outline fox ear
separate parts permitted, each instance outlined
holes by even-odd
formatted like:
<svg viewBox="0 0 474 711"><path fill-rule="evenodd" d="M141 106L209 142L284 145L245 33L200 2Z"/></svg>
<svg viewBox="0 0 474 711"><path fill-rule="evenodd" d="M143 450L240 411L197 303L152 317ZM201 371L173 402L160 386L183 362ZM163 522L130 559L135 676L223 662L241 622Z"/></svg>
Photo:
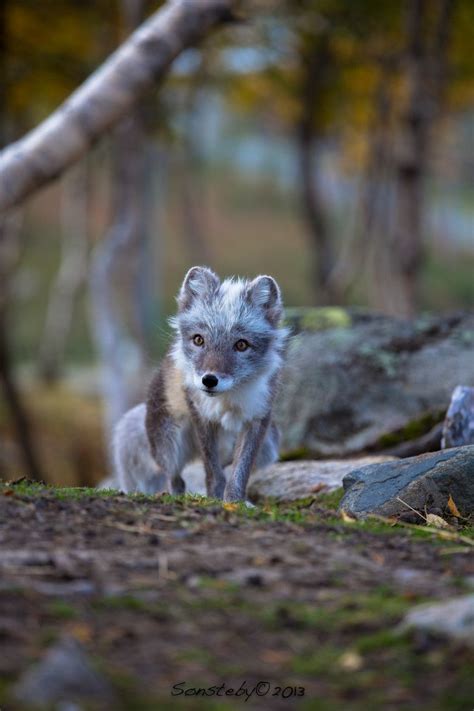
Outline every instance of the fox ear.
<svg viewBox="0 0 474 711"><path fill-rule="evenodd" d="M253 305L264 309L266 318L272 325L276 326L281 318L283 309L280 289L274 279L269 276L258 276L248 285L247 297Z"/></svg>
<svg viewBox="0 0 474 711"><path fill-rule="evenodd" d="M190 269L186 275L178 295L178 304L179 310L184 310L188 308L196 297L202 298L213 293L219 287L220 283L219 277L210 269L206 267L195 266Z"/></svg>

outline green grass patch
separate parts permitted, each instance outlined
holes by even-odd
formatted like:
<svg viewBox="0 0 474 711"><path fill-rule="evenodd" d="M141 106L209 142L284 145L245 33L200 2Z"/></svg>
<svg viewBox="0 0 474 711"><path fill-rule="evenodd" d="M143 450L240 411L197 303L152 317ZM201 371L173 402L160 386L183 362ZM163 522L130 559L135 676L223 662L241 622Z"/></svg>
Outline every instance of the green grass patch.
<svg viewBox="0 0 474 711"><path fill-rule="evenodd" d="M311 653L305 653L295 656L292 661L291 667L293 672L305 676L317 676L326 675L337 666L337 662L341 655L341 649L331 644L317 647L319 648Z"/></svg>
<svg viewBox="0 0 474 711"><path fill-rule="evenodd" d="M143 598L138 595L130 594L124 594L122 595L112 595L99 598L92 602L92 607L99 612L107 610L115 611L119 613L123 611L128 611L140 613L164 620L168 619L172 616L170 606L165 606L160 600Z"/></svg>
<svg viewBox="0 0 474 711"><path fill-rule="evenodd" d="M73 606L64 600L58 599L50 603L48 607L48 611L53 617L63 619L73 619L79 616L78 610Z"/></svg>
<svg viewBox="0 0 474 711"><path fill-rule="evenodd" d="M52 495L59 499L78 499L91 497L104 498L110 498L119 495L119 491L111 489L97 489L94 487L58 487L28 480L15 482L0 482L0 493L8 491L13 491L16 495L36 497L46 495Z"/></svg>
<svg viewBox="0 0 474 711"><path fill-rule="evenodd" d="M402 634L395 629L380 629L372 633L360 636L355 642L355 649L362 654L372 653L378 651L383 651L393 647L399 649L407 646L407 634Z"/></svg>
<svg viewBox="0 0 474 711"><path fill-rule="evenodd" d="M376 627L380 624L395 623L413 603L385 586L380 586L369 594L335 594L332 602L323 606L316 604L294 602L277 603L262 610L262 618L266 626L272 630L284 627L303 629L311 628L327 633L348 633L366 626Z"/></svg>
<svg viewBox="0 0 474 711"><path fill-rule="evenodd" d="M268 500L251 508L242 502L226 504L219 500L200 495L189 494L174 496L166 493L151 495L137 493L125 495L113 489L98 489L91 487L57 487L25 480L17 483L0 483L0 494L12 494L21 497L34 497L51 496L59 500L70 501L89 499L112 499L119 496L122 501L143 504L142 508L135 510L145 516L150 506L171 506L179 524L181 514L181 525L189 525L185 513L195 511L204 515L208 509L220 519L245 522L266 523L289 523L303 526L316 524L330 528L330 535L341 539L352 532L365 531L375 535L386 536L403 535L430 541L434 544L446 546L462 545L462 541L456 538L449 540L441 535L435 535L432 530L422 525L410 527L399 525L394 521L385 521L369 516L365 519L350 521L340 518L337 509L344 494L343 488L339 488L332 492L323 492L291 502L278 502L274 500ZM459 530L451 530L455 534L474 539L474 526L470 520L462 521Z"/></svg>
<svg viewBox="0 0 474 711"><path fill-rule="evenodd" d="M340 487L331 492L323 492L316 494L314 499L316 503L320 504L321 506L330 510L336 511L345 493L344 489Z"/></svg>

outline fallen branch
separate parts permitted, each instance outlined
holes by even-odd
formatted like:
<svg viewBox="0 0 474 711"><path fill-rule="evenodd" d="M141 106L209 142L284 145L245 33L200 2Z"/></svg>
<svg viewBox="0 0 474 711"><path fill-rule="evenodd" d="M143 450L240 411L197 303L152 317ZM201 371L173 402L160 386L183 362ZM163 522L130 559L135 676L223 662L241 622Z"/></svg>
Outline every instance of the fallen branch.
<svg viewBox="0 0 474 711"><path fill-rule="evenodd" d="M0 212L20 203L29 195L59 175L85 153L101 135L122 119L145 92L164 78L175 58L185 49L201 41L213 28L235 19L233 12L239 0L171 0L155 13L94 73L47 119L23 138L4 149L0 154Z"/></svg>

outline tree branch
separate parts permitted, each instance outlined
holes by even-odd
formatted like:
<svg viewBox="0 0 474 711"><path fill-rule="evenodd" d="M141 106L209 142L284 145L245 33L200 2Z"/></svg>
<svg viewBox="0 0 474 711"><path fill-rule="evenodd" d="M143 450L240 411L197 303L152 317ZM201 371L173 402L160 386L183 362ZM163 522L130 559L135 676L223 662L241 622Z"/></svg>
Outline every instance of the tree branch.
<svg viewBox="0 0 474 711"><path fill-rule="evenodd" d="M95 72L47 119L23 138L9 146L0 153L0 212L20 203L29 195L59 175L89 149L100 136L124 117L145 91L164 78L174 59L185 49L198 43L215 27L234 19L233 11L239 0L170 0L165 6L154 14Z"/></svg>

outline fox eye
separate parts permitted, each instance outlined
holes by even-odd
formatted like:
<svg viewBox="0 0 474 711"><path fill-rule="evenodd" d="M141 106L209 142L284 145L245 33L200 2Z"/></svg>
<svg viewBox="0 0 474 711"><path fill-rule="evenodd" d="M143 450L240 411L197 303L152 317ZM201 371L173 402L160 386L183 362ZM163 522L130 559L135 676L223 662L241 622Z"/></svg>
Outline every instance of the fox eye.
<svg viewBox="0 0 474 711"><path fill-rule="evenodd" d="M202 336L198 334L195 334L192 339L194 344L199 347L202 347L204 344L204 340Z"/></svg>
<svg viewBox="0 0 474 711"><path fill-rule="evenodd" d="M243 339L239 339L235 344L235 346L234 346L237 351L242 352L246 351L249 347L249 343L245 340Z"/></svg>

